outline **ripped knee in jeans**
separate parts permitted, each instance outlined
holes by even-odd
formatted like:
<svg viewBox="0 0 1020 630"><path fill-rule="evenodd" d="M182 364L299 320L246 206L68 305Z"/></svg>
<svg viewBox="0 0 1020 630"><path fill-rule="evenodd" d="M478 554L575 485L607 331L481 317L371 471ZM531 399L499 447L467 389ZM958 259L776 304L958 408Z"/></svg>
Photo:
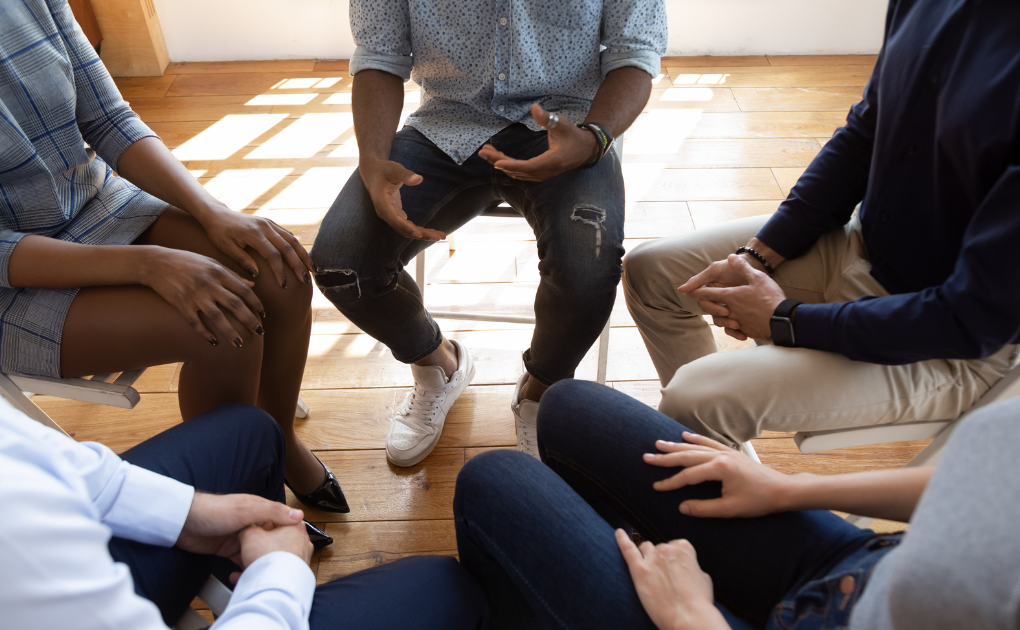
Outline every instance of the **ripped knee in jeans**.
<svg viewBox="0 0 1020 630"><path fill-rule="evenodd" d="M571 216L572 221L578 222L595 227L595 257L599 257L601 246L601 235L604 228L604 224L606 217L606 211L593 205L579 204L573 208Z"/></svg>
<svg viewBox="0 0 1020 630"><path fill-rule="evenodd" d="M325 293L331 293L357 299L361 297L360 281L356 271L352 269L327 269L317 268L315 274L316 285Z"/></svg>

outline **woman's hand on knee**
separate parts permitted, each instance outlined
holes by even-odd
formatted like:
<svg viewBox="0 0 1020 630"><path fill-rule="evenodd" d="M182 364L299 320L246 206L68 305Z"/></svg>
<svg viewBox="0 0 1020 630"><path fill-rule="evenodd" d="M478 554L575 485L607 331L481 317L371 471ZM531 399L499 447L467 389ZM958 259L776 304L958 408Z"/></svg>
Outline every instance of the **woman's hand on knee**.
<svg viewBox="0 0 1020 630"><path fill-rule="evenodd" d="M616 540L630 573L641 603L656 627L662 630L712 630L730 627L714 605L714 595L711 577L699 568L696 551L687 540L677 540L657 545L645 541L639 548L623 530L617 530L615 534Z"/></svg>
<svg viewBox="0 0 1020 630"><path fill-rule="evenodd" d="M760 516L784 510L790 477L754 461L745 455L709 438L685 431L683 444L659 440L655 446L662 452L644 454L644 461L650 465L673 468L682 467L681 471L652 485L657 491L670 491L710 481L722 482L721 498L683 501L678 509L689 516L723 518Z"/></svg>
<svg viewBox="0 0 1020 630"><path fill-rule="evenodd" d="M256 334L263 335L262 318L264 314L263 305L252 289L254 282L243 278L211 258L191 252L160 247L152 247L143 274L144 282L179 311L196 334L215 347L221 338L238 347L242 345L241 336L224 312L228 312L244 326ZM216 330L215 334L208 329L202 317Z"/></svg>
<svg viewBox="0 0 1020 630"><path fill-rule="evenodd" d="M213 244L247 271L255 279L260 271L256 262L245 249L250 247L268 261L272 271L281 287L286 288L285 265L291 267L297 278L306 283L311 281L311 273L314 269L309 255L294 234L268 219L224 209L202 216L201 222Z"/></svg>

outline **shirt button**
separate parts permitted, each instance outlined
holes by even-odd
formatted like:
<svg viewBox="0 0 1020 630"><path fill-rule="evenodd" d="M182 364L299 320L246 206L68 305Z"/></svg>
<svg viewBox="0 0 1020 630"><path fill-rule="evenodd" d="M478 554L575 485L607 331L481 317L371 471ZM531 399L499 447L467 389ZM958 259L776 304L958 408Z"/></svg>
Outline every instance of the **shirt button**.
<svg viewBox="0 0 1020 630"><path fill-rule="evenodd" d="M506 79L506 75L503 73L499 73L498 75L498 79L501 80L501 81Z"/></svg>
<svg viewBox="0 0 1020 630"><path fill-rule="evenodd" d="M508 22L506 18L504 17L505 18L501 18L499 22L501 26L506 26Z"/></svg>
<svg viewBox="0 0 1020 630"><path fill-rule="evenodd" d="M498 111L504 111L505 107L503 105L499 105L498 107Z"/></svg>
<svg viewBox="0 0 1020 630"><path fill-rule="evenodd" d="M839 586L840 592L845 595L849 595L854 591L855 585L855 577L847 575L840 579Z"/></svg>

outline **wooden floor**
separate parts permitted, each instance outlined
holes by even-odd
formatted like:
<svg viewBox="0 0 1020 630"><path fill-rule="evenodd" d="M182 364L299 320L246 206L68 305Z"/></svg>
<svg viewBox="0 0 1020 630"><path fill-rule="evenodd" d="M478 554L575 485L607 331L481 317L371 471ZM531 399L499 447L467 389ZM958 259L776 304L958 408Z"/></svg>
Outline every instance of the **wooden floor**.
<svg viewBox="0 0 1020 630"><path fill-rule="evenodd" d="M414 553L456 554L451 505L456 475L466 460L483 451L515 444L509 401L531 333L528 326L440 320L447 335L465 341L477 360L476 382L452 409L438 447L424 463L406 470L388 466L383 449L390 415L411 383L410 370L317 295L312 339L302 395L311 408L310 418L298 423L300 435L340 478L352 508L348 516L309 511L308 516L337 540L316 558L317 579L324 581ZM875 60L872 56L807 57L666 58L645 111L627 134L623 164L627 189L627 248L647 239L689 232L724 220L771 213L860 96ZM351 79L346 61L288 61L172 64L164 77L117 80L125 98L212 193L237 210L273 218L311 244L324 214L355 167L357 155L351 116ZM480 219L457 233L455 254L443 242L429 249L427 303L434 308L529 313L538 279L536 243L523 219ZM138 384L143 400L131 411L39 397L39 404L79 440L100 440L119 452L179 422L176 365L150 369ZM799 455L789 435L772 433L754 442L763 462L784 471L841 472L903 465L923 445L918 442L811 455ZM620 296L613 314L608 376L612 386L654 406L659 399L655 372ZM595 379L595 348L577 371L579 378ZM418 102L418 86L406 84L407 111ZM741 347L723 336L719 343L726 352Z"/></svg>

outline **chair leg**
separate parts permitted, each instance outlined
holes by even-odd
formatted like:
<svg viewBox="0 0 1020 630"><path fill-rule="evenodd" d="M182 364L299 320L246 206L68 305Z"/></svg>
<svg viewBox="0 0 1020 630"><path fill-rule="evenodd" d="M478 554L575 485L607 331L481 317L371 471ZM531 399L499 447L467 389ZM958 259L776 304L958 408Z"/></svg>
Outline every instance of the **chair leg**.
<svg viewBox="0 0 1020 630"><path fill-rule="evenodd" d="M426 257L424 249L416 255L416 283L424 301L424 299L426 284L425 271Z"/></svg>
<svg viewBox="0 0 1020 630"><path fill-rule="evenodd" d="M31 418L66 435L65 431L40 408L5 374L0 373L0 394L13 406L24 413Z"/></svg>
<svg viewBox="0 0 1020 630"><path fill-rule="evenodd" d="M307 418L309 414L309 408L307 404L299 397L295 414L296 418L303 419Z"/></svg>
<svg viewBox="0 0 1020 630"><path fill-rule="evenodd" d="M760 464L761 462L751 441L747 441L742 444L741 448L744 453L755 462Z"/></svg>
<svg viewBox="0 0 1020 630"><path fill-rule="evenodd" d="M599 339L598 363L597 374L597 382L601 384L606 384L606 379L610 329L610 322L608 319Z"/></svg>

